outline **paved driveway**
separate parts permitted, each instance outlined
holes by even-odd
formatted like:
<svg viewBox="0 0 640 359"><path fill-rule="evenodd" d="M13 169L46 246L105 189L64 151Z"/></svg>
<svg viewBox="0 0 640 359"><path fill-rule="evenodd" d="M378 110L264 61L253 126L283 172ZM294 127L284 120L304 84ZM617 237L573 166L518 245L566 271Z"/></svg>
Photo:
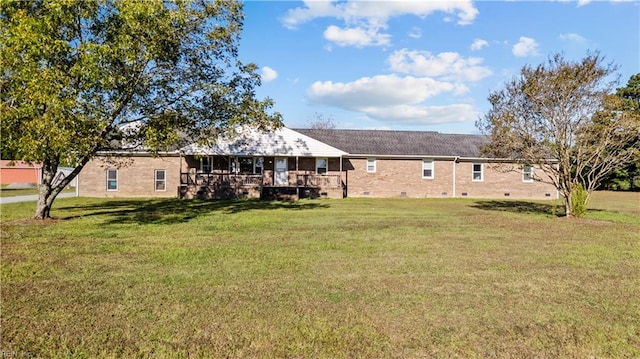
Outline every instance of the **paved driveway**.
<svg viewBox="0 0 640 359"><path fill-rule="evenodd" d="M38 199L38 195L26 195L24 196L4 197L0 197L0 204L13 203L22 202L37 201ZM61 193L55 198L66 198L75 197L77 193Z"/></svg>

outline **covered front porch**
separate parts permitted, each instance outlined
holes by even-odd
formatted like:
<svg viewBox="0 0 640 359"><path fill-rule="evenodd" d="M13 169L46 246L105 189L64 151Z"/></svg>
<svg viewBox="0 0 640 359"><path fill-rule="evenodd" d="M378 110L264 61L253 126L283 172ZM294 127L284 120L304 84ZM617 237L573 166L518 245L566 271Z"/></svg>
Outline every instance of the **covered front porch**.
<svg viewBox="0 0 640 359"><path fill-rule="evenodd" d="M194 156L186 156L184 162L189 166L185 172L181 172L180 181L179 198L217 199L244 198L278 199L295 200L301 198L316 198L320 197L343 198L346 189L346 185L341 178L340 158L282 157L217 156L198 157Z"/></svg>
<svg viewBox="0 0 640 359"><path fill-rule="evenodd" d="M342 167L342 158L345 153L287 128L282 128L273 132L243 131L232 136L218 139L215 143L205 147L193 145L181 149L183 156L178 194L179 198L223 199L236 198L251 198L291 200L322 197L335 198L343 198L346 194L346 174Z"/></svg>

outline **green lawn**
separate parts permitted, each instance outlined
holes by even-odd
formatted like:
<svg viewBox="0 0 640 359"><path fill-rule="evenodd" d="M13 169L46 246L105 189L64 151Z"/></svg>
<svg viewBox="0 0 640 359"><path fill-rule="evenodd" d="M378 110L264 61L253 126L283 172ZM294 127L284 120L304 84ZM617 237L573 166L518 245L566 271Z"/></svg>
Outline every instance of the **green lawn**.
<svg viewBox="0 0 640 359"><path fill-rule="evenodd" d="M596 193L586 220L556 218L553 202L453 199L379 199L305 200L297 202L205 201L70 198L57 200L52 215L58 219L38 223L31 220L34 203L2 204L1 299L1 349L6 353L35 357L122 358L128 357L375 358L491 358L607 358L640 357L640 193Z"/></svg>

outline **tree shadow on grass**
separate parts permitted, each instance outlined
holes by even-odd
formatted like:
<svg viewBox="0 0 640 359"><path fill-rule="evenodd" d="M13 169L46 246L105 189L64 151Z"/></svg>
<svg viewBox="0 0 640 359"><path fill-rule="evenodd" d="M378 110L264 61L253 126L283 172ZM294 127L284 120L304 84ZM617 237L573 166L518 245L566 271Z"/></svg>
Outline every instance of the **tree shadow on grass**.
<svg viewBox="0 0 640 359"><path fill-rule="evenodd" d="M326 203L314 202L267 201L255 199L241 200L192 200L170 199L129 199L107 201L91 204L69 207L61 207L60 210L81 211L82 214L63 217L62 219L70 219L100 216L107 216L107 224L173 224L187 222L200 216L215 212L227 213L231 214L254 210L273 210L277 209L304 210L329 207Z"/></svg>
<svg viewBox="0 0 640 359"><path fill-rule="evenodd" d="M512 200L486 200L482 201L479 201L469 206L475 208L484 210L499 211L516 213L535 214L541 214L555 217L555 216L559 217L564 215L564 210L563 206L553 203L543 203Z"/></svg>

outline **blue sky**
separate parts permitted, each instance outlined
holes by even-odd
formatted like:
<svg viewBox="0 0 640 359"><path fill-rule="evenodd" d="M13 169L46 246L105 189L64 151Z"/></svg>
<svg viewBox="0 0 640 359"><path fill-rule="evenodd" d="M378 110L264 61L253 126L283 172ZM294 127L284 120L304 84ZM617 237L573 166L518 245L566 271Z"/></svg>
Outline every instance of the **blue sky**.
<svg viewBox="0 0 640 359"><path fill-rule="evenodd" d="M566 59L577 60L596 50L618 66L622 87L633 74L640 72L640 1L475 1L465 0L443 1L315 1L245 1L245 22L240 45L241 60L259 65L263 83L256 93L260 98L269 97L275 100L275 110L283 115L285 125L292 128L307 127L318 115L332 119L338 128L363 129L426 130L450 133L476 133L475 120L489 109L488 95L518 73L523 65L539 65L556 53L563 53Z"/></svg>

